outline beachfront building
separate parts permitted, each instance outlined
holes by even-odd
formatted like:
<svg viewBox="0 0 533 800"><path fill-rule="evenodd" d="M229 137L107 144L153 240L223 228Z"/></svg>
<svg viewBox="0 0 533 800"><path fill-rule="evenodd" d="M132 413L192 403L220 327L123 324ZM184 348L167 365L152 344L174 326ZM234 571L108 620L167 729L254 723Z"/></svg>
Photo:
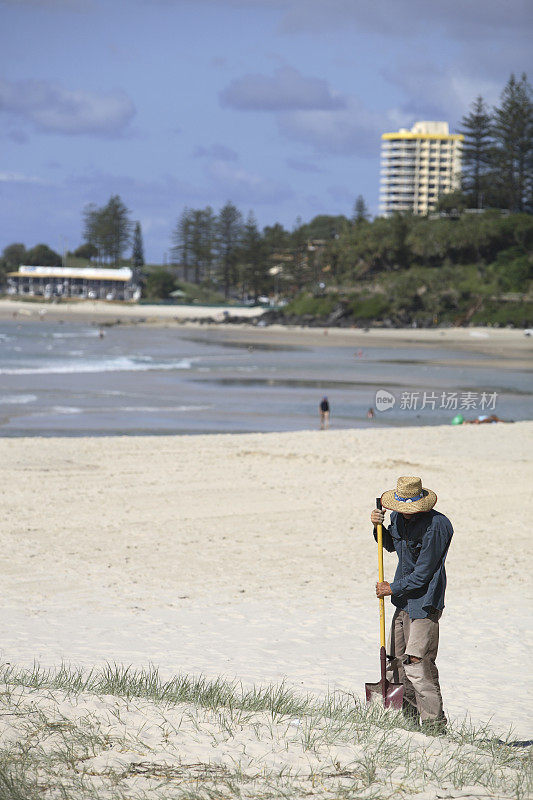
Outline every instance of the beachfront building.
<svg viewBox="0 0 533 800"><path fill-rule="evenodd" d="M395 212L409 212L419 215L425 215L434 210L440 196L460 188L462 134L449 134L449 126L447 122L419 121L410 130L402 129L394 133L383 133L382 140L380 210L383 215L389 216Z"/></svg>
<svg viewBox="0 0 533 800"><path fill-rule="evenodd" d="M20 266L18 271L7 273L7 293L11 295L35 296L50 299L59 297L111 301L115 300L136 301L140 299L141 287L135 279L132 270L128 268L113 269L107 268L81 268L38 266Z"/></svg>

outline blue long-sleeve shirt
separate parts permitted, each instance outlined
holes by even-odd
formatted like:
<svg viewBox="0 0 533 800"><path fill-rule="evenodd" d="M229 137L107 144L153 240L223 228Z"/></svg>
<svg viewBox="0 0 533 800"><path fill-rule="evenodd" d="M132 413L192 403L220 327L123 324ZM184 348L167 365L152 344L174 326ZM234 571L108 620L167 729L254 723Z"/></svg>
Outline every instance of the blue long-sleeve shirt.
<svg viewBox="0 0 533 800"><path fill-rule="evenodd" d="M399 512L392 512L389 528L383 528L383 546L390 552L396 551L399 560L394 580L390 585L392 593L391 601L397 607L407 611L411 619L425 618L433 609L442 610L444 606L446 575L444 563L453 534L453 527L447 517L434 510L414 515L407 521ZM378 537L374 528L374 538Z"/></svg>

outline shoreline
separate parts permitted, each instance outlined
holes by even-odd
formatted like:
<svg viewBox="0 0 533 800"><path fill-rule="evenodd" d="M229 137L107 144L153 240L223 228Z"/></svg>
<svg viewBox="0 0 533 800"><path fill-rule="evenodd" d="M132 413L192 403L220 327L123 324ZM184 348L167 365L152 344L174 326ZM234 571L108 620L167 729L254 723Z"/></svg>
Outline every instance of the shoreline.
<svg viewBox="0 0 533 800"><path fill-rule="evenodd" d="M412 347L454 346L458 349L474 350L478 352L501 354L510 347L524 353L533 351L533 336L526 336L522 328L465 327L443 328L403 328L361 327L355 328L313 327L275 324L259 326L251 321L263 314L264 308L210 307L206 306L118 305L95 301L77 304L73 303L56 304L0 299L0 321L35 321L103 325L126 324L150 327L170 327L185 331L211 333L216 330L226 341L249 341L253 343L268 339L274 344L321 346L385 346L406 345ZM239 317L249 317L250 323L223 323L226 313ZM200 321L216 317L220 319L215 323Z"/></svg>
<svg viewBox="0 0 533 800"><path fill-rule="evenodd" d="M179 323L192 317L199 318L218 318L222 321L226 313L231 314L237 312L237 316L253 318L261 315L264 311L263 307L237 308L230 306L174 305L113 303L101 301L60 302L56 303L0 298L0 320L13 318L14 314L23 317L38 319L43 318L55 320L67 318L83 322L106 323L113 319L117 322L135 324Z"/></svg>

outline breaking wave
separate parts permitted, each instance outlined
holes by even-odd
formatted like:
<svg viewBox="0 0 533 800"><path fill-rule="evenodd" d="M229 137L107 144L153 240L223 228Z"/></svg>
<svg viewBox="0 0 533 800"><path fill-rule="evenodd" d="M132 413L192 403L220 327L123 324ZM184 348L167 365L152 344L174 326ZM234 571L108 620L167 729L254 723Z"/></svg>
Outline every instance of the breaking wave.
<svg viewBox="0 0 533 800"><path fill-rule="evenodd" d="M51 334L52 338L57 339L89 338L98 338L100 334L98 329L89 329L87 330L76 331L60 332L54 332Z"/></svg>
<svg viewBox="0 0 533 800"><path fill-rule="evenodd" d="M15 394L13 395L6 395L0 396L0 404L26 404L34 402L37 400L37 396L32 394Z"/></svg>
<svg viewBox="0 0 533 800"><path fill-rule="evenodd" d="M0 368L0 374L9 375L54 374L89 373L135 371L148 371L163 370L167 371L178 370L186 370L191 368L193 362L199 359L184 358L174 361L155 361L124 356L115 358L90 361L75 361L51 362L41 365Z"/></svg>

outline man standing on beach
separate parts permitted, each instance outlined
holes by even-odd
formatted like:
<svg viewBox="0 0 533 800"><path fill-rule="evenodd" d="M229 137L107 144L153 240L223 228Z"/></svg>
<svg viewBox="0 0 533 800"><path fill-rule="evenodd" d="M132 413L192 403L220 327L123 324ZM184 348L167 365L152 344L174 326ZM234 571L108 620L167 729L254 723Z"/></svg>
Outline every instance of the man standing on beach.
<svg viewBox="0 0 533 800"><path fill-rule="evenodd" d="M391 666L395 682L401 681L404 687L404 714L414 720L421 720L422 728L429 733L444 733L447 722L444 712L436 660L439 637L439 622L444 606L446 579L444 563L453 534L453 528L448 518L433 509L438 497L433 491L423 488L420 477L399 477L396 490L385 491L381 499L382 507L392 511L388 529L383 527L383 545L390 552L396 551L399 560L394 581L390 584L386 581L376 583L376 594L378 598L389 596L396 607L391 626L390 646ZM376 526L384 522L384 512L375 508L370 515L377 539Z"/></svg>
<svg viewBox="0 0 533 800"><path fill-rule="evenodd" d="M320 428L323 430L329 428L330 407L328 399L325 395L321 401L319 405Z"/></svg>

